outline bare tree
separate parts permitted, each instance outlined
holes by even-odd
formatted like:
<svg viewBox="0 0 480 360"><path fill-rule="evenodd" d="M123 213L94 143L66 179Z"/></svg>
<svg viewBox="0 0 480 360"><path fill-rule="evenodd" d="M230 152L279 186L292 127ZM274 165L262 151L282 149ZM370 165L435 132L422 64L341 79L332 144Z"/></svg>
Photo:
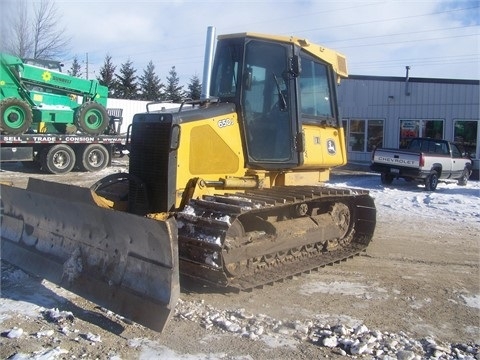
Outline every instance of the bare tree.
<svg viewBox="0 0 480 360"><path fill-rule="evenodd" d="M1 22L1 50L21 57L25 57L30 56L29 51L32 47L32 40L29 22L28 10L26 1L20 1L16 3L12 0L1 0L2 9L4 21Z"/></svg>
<svg viewBox="0 0 480 360"><path fill-rule="evenodd" d="M2 50L23 58L52 59L61 58L66 53L70 40L65 34L67 33L65 28L60 26L58 20L60 17L56 6L54 0L41 0L33 2L25 0L16 1L2 0L2 5L8 13L2 22Z"/></svg>
<svg viewBox="0 0 480 360"><path fill-rule="evenodd" d="M2 39L1 47L2 51L7 52L20 57L25 57L29 56L28 51L31 47L31 43L30 28L28 18L28 10L26 1L19 1L16 8L13 0L2 0L2 11L4 14L5 21L1 21L2 31L1 33Z"/></svg>
<svg viewBox="0 0 480 360"><path fill-rule="evenodd" d="M61 56L65 51L70 39L65 37L66 29L64 28L59 28L58 18L59 18L57 9L53 0L41 0L38 5L34 8L33 51L33 58L53 59Z"/></svg>

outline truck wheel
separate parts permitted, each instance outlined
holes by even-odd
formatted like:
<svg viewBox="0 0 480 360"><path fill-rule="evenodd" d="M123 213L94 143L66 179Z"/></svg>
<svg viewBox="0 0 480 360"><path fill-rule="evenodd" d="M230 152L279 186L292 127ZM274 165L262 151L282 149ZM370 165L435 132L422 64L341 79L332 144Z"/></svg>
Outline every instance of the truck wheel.
<svg viewBox="0 0 480 360"><path fill-rule="evenodd" d="M28 103L22 100L14 98L8 98L0 102L0 128L3 134L17 135L26 132L32 124L33 114L32 110Z"/></svg>
<svg viewBox="0 0 480 360"><path fill-rule="evenodd" d="M392 184L394 178L393 175L386 173L381 173L381 183L384 185L388 185Z"/></svg>
<svg viewBox="0 0 480 360"><path fill-rule="evenodd" d="M465 168L462 173L461 177L458 180L457 184L460 186L466 186L470 175L470 171L466 168Z"/></svg>
<svg viewBox="0 0 480 360"><path fill-rule="evenodd" d="M43 149L40 155L40 160L42 165L42 169L53 174L65 174L71 171L75 165L76 160L75 153L71 147L67 145L62 144L58 144L53 146Z"/></svg>
<svg viewBox="0 0 480 360"><path fill-rule="evenodd" d="M85 171L94 172L99 171L105 168L108 164L110 160L110 154L108 150L103 145L99 144L92 144L79 148L77 155L77 165L81 171Z"/></svg>
<svg viewBox="0 0 480 360"><path fill-rule="evenodd" d="M437 171L433 170L430 174L425 180L425 189L428 191L435 191L436 187L437 189L438 181L438 175Z"/></svg>
<svg viewBox="0 0 480 360"><path fill-rule="evenodd" d="M92 135L98 135L104 133L109 123L110 118L105 108L101 104L94 102L86 102L77 109L75 117L75 124L80 131Z"/></svg>

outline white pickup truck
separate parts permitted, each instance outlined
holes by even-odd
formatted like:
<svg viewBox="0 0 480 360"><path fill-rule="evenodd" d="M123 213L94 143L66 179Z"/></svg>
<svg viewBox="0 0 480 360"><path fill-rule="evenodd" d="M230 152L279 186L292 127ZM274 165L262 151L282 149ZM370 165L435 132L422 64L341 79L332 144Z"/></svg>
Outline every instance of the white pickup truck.
<svg viewBox="0 0 480 360"><path fill-rule="evenodd" d="M372 161L370 169L381 174L381 181L383 185L390 185L395 178L403 178L408 181L420 181L424 182L426 190L433 191L436 189L439 180L456 180L459 185L466 185L472 171L472 162L469 158L465 157L456 145L445 140L439 140L428 138L415 138L411 140L408 149L400 149L378 148L372 153Z"/></svg>

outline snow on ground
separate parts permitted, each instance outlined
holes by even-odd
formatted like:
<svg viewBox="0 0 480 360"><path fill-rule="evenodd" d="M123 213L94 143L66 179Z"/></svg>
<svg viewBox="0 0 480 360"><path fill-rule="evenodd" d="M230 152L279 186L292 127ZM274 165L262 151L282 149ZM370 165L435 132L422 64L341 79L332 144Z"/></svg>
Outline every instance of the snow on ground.
<svg viewBox="0 0 480 360"><path fill-rule="evenodd" d="M480 228L480 181L470 181L467 186L458 186L454 183L440 183L436 191L432 192L425 191L423 186L397 179L389 188L381 185L379 176L372 174L364 174L359 176L341 175L334 175L328 186L368 189L375 200L378 213L382 216L399 218L413 215L420 219L445 218L464 223L466 227ZM20 297L27 301L17 301L12 294L16 289L9 288L9 297L0 297L0 325L11 316L12 312L31 315L47 311L56 302L47 300L45 293L31 293L25 298L25 287L31 284L28 276L19 270L6 269L2 265L4 271L2 275L2 282L17 283ZM239 336L244 336L240 330L244 314L227 314L218 310L215 319L211 316L205 318L204 312L212 313L214 309L208 308L204 304L186 303L180 301L176 315L177 317L199 322L205 326L217 326ZM202 358L217 359L223 358L223 354L210 354L180 355L156 342L146 339L134 339L130 346L142 348L140 358L198 359ZM316 328L315 335L324 346L335 347L340 339L340 334L350 332L352 336L359 332L364 332L369 330L356 328L348 329L344 326L335 325L331 327L325 326ZM269 327L275 326L276 319L263 319L261 315L252 314L256 317L257 328L246 334L253 339L261 338L268 346L270 338L266 332ZM296 324L285 329L286 341L298 341L299 335L306 337L305 329L313 324ZM36 356L20 355L15 359L59 359L66 353L61 349L57 348ZM409 342L418 350L417 355L427 348L431 350L437 346L433 340L431 344L423 345L412 339L405 339L402 334L393 335L396 343ZM463 344L455 351L463 356L451 357L473 359L478 350ZM479 294L465 300L469 306L480 308ZM4 336L20 334L19 329L2 329ZM372 333L372 341L380 342L383 335L377 331ZM319 285L315 288L304 288L305 293L323 292ZM350 286L346 289L342 289L342 284L336 284L343 291L355 292L355 286ZM354 345L358 355L362 352L361 342ZM406 354L405 358L414 358L412 354ZM31 297L39 298L30 302ZM396 349L398 359L398 353L403 350ZM362 294L366 289L360 289ZM42 304L43 307L34 304ZM329 291L333 291L330 286Z"/></svg>
<svg viewBox="0 0 480 360"><path fill-rule="evenodd" d="M378 213L386 216L393 215L397 217L403 217L402 215L414 216L427 219L438 218L443 218L471 224L480 224L480 181L469 181L467 186L458 186L456 182L440 183L435 191L431 192L425 191L424 185L413 182L407 182L401 179L393 181L392 185L386 187L381 184L379 175L371 174L363 176L334 176L327 186L348 187L367 189L374 198Z"/></svg>

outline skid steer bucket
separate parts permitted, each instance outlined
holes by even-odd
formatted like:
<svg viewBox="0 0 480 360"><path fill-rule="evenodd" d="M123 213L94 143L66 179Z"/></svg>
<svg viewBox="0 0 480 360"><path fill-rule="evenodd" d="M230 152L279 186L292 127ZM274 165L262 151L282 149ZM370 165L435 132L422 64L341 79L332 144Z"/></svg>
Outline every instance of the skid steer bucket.
<svg viewBox="0 0 480 360"><path fill-rule="evenodd" d="M90 189L31 179L26 190L5 185L1 186L1 253L2 259L15 265L34 275L42 277L131 320L157 331L162 331L174 308L179 296L179 277L176 221L172 218L161 221L96 206Z"/></svg>

